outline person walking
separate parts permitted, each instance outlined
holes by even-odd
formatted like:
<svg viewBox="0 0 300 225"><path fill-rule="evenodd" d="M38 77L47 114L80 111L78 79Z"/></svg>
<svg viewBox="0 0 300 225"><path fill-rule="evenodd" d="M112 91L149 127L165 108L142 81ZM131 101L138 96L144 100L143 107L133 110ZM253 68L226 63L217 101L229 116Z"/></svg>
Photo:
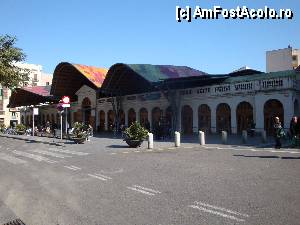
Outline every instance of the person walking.
<svg viewBox="0 0 300 225"><path fill-rule="evenodd" d="M297 146L297 137L299 134L298 128L299 126L299 122L297 117L295 116L294 116L291 121L290 124L290 136L292 144L293 147Z"/></svg>
<svg viewBox="0 0 300 225"><path fill-rule="evenodd" d="M279 117L275 117L274 122L274 129L275 133L274 131L275 144L275 148L280 149L282 145L281 143L281 139L284 135L284 133L281 123L279 119Z"/></svg>

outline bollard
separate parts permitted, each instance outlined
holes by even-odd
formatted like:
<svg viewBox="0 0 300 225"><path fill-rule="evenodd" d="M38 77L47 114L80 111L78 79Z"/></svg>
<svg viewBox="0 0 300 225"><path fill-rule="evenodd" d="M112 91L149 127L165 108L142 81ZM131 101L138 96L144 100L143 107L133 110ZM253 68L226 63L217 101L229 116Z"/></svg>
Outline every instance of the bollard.
<svg viewBox="0 0 300 225"><path fill-rule="evenodd" d="M266 143L267 142L266 131L264 130L262 130L261 135L262 139L262 143Z"/></svg>
<svg viewBox="0 0 300 225"><path fill-rule="evenodd" d="M222 131L222 144L226 144L227 142L227 131Z"/></svg>
<svg viewBox="0 0 300 225"><path fill-rule="evenodd" d="M203 131L199 131L199 139L200 145L205 145L205 133Z"/></svg>
<svg viewBox="0 0 300 225"><path fill-rule="evenodd" d="M248 131L244 130L242 132L242 141L244 144L247 143L247 132Z"/></svg>
<svg viewBox="0 0 300 225"><path fill-rule="evenodd" d="M175 135L175 147L180 147L180 132L177 132L176 130Z"/></svg>
<svg viewBox="0 0 300 225"><path fill-rule="evenodd" d="M148 133L148 149L153 149L153 134L152 133Z"/></svg>

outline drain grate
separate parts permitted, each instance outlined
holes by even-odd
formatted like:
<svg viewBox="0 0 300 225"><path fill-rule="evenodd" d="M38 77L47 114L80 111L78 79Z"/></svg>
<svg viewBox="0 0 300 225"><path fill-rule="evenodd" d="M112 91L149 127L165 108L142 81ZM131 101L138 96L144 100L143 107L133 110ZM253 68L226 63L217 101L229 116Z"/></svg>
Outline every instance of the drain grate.
<svg viewBox="0 0 300 225"><path fill-rule="evenodd" d="M4 224L2 225L27 225L19 219L15 219L17 220L14 220Z"/></svg>

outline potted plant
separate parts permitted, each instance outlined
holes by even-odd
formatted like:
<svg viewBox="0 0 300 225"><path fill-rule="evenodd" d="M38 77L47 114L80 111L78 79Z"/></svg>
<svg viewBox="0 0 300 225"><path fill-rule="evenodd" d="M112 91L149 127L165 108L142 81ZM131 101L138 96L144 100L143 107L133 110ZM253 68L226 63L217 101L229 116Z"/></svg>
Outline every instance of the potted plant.
<svg viewBox="0 0 300 225"><path fill-rule="evenodd" d="M79 144L84 143L84 142L86 139L88 134L87 133L86 126L83 124L85 123L75 122L71 138L75 143Z"/></svg>
<svg viewBox="0 0 300 225"><path fill-rule="evenodd" d="M137 122L134 122L131 126L125 129L124 133L125 137L124 141L131 147L134 148L139 147L148 135L148 130L146 129Z"/></svg>
<svg viewBox="0 0 300 225"><path fill-rule="evenodd" d="M1 123L0 126L0 133L4 133L6 129L6 128L5 124Z"/></svg>
<svg viewBox="0 0 300 225"><path fill-rule="evenodd" d="M26 126L22 124L17 124L15 129L16 129L17 134L20 135L24 135L26 132Z"/></svg>

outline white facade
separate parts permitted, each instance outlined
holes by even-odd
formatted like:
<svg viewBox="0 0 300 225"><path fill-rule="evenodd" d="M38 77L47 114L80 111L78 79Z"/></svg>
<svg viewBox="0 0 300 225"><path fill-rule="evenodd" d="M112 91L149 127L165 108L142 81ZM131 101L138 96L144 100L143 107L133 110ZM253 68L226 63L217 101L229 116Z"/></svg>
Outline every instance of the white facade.
<svg viewBox="0 0 300 225"><path fill-rule="evenodd" d="M5 95L1 96L0 94L0 123L4 123L7 127L13 124L17 124L20 123L20 109L18 108L6 108L9 103L9 99L11 95L11 91L6 88L1 88L1 85L0 88L1 93L7 93L6 97ZM42 71L42 65L23 63L16 63L16 65L20 68L29 70L29 80L25 86L42 86L51 85L52 81L52 76L51 74L47 74Z"/></svg>
<svg viewBox="0 0 300 225"><path fill-rule="evenodd" d="M266 54L266 72L274 72L290 70L294 69L298 67L300 63L300 50L298 49L294 49L290 46L287 48L277 50L267 51Z"/></svg>

